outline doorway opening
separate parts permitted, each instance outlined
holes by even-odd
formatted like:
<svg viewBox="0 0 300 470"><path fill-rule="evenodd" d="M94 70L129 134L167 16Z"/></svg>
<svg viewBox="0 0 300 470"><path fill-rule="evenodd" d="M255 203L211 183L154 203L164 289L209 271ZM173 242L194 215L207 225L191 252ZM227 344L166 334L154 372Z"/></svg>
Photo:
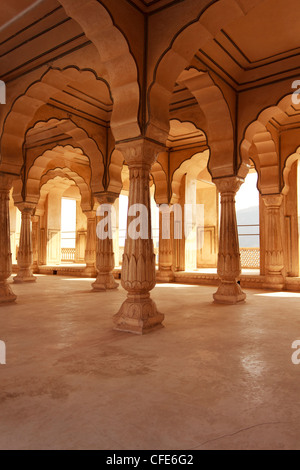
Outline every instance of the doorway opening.
<svg viewBox="0 0 300 470"><path fill-rule="evenodd" d="M61 203L61 263L71 263L75 261L76 247L76 200L72 199L62 198Z"/></svg>

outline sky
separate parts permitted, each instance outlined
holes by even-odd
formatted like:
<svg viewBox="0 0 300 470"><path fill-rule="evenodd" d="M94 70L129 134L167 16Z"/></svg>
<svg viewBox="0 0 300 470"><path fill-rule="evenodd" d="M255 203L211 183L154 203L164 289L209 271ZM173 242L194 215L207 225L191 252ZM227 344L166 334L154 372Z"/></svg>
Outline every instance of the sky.
<svg viewBox="0 0 300 470"><path fill-rule="evenodd" d="M259 193L257 189L257 180L258 178L257 173L252 173L247 176L244 184L241 187L236 197L236 207L237 211L245 209L252 207L259 206Z"/></svg>
<svg viewBox="0 0 300 470"><path fill-rule="evenodd" d="M76 228L76 200L62 198L61 215L61 248L75 248ZM72 233L64 233L62 232L74 232Z"/></svg>

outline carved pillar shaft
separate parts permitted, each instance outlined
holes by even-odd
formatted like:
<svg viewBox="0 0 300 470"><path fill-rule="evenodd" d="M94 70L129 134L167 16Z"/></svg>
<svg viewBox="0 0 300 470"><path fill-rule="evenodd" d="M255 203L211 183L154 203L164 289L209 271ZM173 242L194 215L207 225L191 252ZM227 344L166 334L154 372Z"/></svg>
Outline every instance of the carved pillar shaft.
<svg viewBox="0 0 300 470"><path fill-rule="evenodd" d="M284 259L283 246L280 211L283 199L283 195L276 195L274 196L263 196L263 198L266 209L265 213L266 217L266 248L265 255L266 277L266 287L277 289L282 289L284 286L284 279L282 273L284 266Z"/></svg>
<svg viewBox="0 0 300 470"><path fill-rule="evenodd" d="M37 216L33 216L31 220L32 224L32 244L33 260L32 269L33 273L38 273L39 267L39 248L38 250L39 242L39 217Z"/></svg>
<svg viewBox="0 0 300 470"><path fill-rule="evenodd" d="M221 212L220 233L218 263L218 273L221 283L217 292L214 296L215 301L221 303L236 304L245 300L246 296L242 291L237 281L241 274L241 266L238 233L235 204L235 196L244 180L237 177L229 177L214 181L221 195Z"/></svg>
<svg viewBox="0 0 300 470"><path fill-rule="evenodd" d="M94 277L96 273L96 269L95 265L96 261L96 211L85 212L87 219L87 235L85 255L85 259L86 265L85 274L90 277Z"/></svg>
<svg viewBox="0 0 300 470"><path fill-rule="evenodd" d="M96 266L98 273L96 281L92 286L95 291L103 291L116 289L119 285L115 281L113 274L115 264L113 246L113 242L111 230L112 224L112 215L113 205L117 196L116 194L108 193L104 193L97 196L100 206L97 212L97 220L98 224L97 228L96 247ZM105 219L106 225L104 235L103 230L99 230L104 219ZM98 216L101 211L102 215Z"/></svg>
<svg viewBox="0 0 300 470"><path fill-rule="evenodd" d="M124 251L122 269L122 287L128 291L128 297L115 317L116 329L137 334L143 334L161 326L164 316L158 312L155 304L150 297L150 292L155 286L155 257L151 229L151 213L149 180L151 167L159 150L154 145L143 141L119 148L123 152L130 171L129 206L127 230L127 237ZM139 217L139 234L134 231Z"/></svg>
<svg viewBox="0 0 300 470"><path fill-rule="evenodd" d="M10 191L12 182L6 175L0 175L0 304L15 301L17 297L15 296L7 282L12 273L12 258L10 240L10 228L9 207Z"/></svg>
<svg viewBox="0 0 300 470"><path fill-rule="evenodd" d="M174 216L174 212L171 212L170 217L170 227L165 229L163 225L163 214L164 213L160 212L159 225L159 271L156 278L158 282L166 282L166 283L174 281L173 262L173 238Z"/></svg>
<svg viewBox="0 0 300 470"><path fill-rule="evenodd" d="M36 278L32 272L33 257L32 240L32 227L31 218L34 212L35 208L33 205L24 203L25 204L18 205L22 215L21 223L20 244L18 255L18 265L19 269L18 274L14 279L14 282L18 283L29 282L35 282Z"/></svg>

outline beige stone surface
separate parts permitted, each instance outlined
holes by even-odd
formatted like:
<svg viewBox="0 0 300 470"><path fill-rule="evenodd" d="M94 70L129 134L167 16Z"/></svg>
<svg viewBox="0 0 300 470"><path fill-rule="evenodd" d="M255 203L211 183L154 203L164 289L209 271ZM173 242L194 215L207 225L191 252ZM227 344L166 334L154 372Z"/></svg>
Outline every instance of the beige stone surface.
<svg viewBox="0 0 300 470"><path fill-rule="evenodd" d="M1 369L0 416L0 447L44 447L127 448L270 447L299 447L297 368L290 366L290 346L299 325L297 315L300 287L300 153L299 130L300 97L299 0L151 0L15 0L0 7L0 332L9 343L9 365ZM99 203L112 202L120 215L119 194L129 196L129 207L141 203L148 209L148 240L127 238L125 247L118 244L125 227L113 220L114 241L96 239L96 210ZM259 247L243 247L242 259L238 231L235 196L249 173L256 172L258 177ZM163 240L160 220L159 247L152 245L150 220L155 204L177 204L184 217L172 226L170 239ZM61 198L76 200L76 248L61 248ZM188 218L184 210L186 203L204 204L204 227ZM178 240L174 233L189 224L190 236ZM245 288L265 288L270 295L262 296ZM35 274L57 273L57 277L36 279ZM115 291L120 270L124 290ZM157 330L156 334L138 338L124 333L144 334ZM180 283L201 284L205 287L182 287ZM11 288L12 261L16 284ZM257 268L244 276L241 268Z"/></svg>
<svg viewBox="0 0 300 470"><path fill-rule="evenodd" d="M248 304L236 306L217 305L210 302L214 287L159 285L151 295L166 313L165 328L143 337L112 331L112 316L126 295L124 290L102 293L90 293L90 280L39 276L37 284L13 286L18 298L16 305L0 307L0 338L7 343L7 366L0 366L1 381L0 402L0 449L142 449L299 449L300 428L299 419L299 367L291 364L292 342L299 338L299 294L247 291Z"/></svg>

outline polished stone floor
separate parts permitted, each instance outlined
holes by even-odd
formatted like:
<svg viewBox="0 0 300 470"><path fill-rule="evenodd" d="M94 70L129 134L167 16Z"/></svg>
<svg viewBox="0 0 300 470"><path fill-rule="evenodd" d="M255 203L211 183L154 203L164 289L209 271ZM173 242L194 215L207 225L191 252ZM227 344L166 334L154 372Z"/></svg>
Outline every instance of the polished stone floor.
<svg viewBox="0 0 300 470"><path fill-rule="evenodd" d="M211 304L214 287L159 285L152 294L161 312L166 314L164 329L143 337L112 331L112 316L118 309L126 294L123 290L107 293L90 293L90 280L62 277L39 277L36 285L17 285L13 287L18 296L18 304L0 307L0 339L7 343L7 365L0 366L0 449L146 449L169 450L214 449L300 449L300 367L292 364L292 343L300 337L299 293L266 293L262 291L247 291L248 301L245 305L227 306Z"/></svg>

